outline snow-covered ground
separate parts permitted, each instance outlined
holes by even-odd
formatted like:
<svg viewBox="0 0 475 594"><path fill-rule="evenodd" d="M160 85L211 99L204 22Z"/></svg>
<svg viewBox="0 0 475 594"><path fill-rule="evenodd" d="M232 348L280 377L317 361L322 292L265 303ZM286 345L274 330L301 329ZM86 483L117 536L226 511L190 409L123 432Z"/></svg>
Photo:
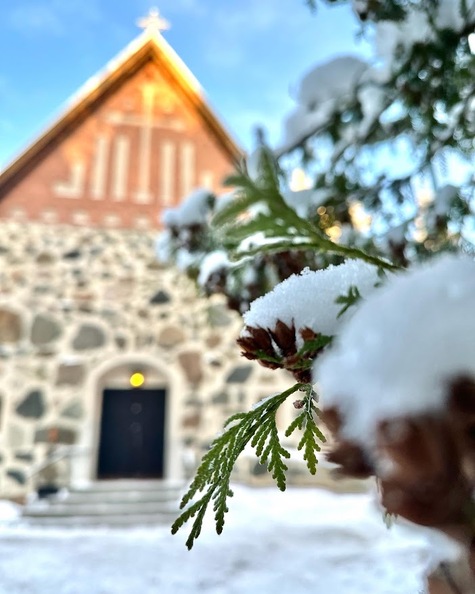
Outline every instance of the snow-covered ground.
<svg viewBox="0 0 475 594"><path fill-rule="evenodd" d="M7 504L0 508L0 557L0 594L197 594L306 594L316 592L323 594L419 594L425 592L423 573L433 557L440 552L442 545L431 542L427 533L407 526L397 525L387 529L369 494L338 495L314 489L290 489L284 494L273 488L259 489L237 487L224 533L218 537L213 531L212 520L190 553L184 547L185 533L171 536L168 527L156 527L125 529L68 529L32 528L11 519Z"/></svg>

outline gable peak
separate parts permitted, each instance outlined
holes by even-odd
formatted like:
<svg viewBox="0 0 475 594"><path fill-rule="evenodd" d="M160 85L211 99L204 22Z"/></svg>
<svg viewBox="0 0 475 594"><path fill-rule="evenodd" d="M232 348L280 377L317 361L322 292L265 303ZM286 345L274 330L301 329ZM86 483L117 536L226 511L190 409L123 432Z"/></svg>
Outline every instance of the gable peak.
<svg viewBox="0 0 475 594"><path fill-rule="evenodd" d="M159 11L156 7L152 7L149 11L148 15L137 20L137 25L144 30L145 34L156 36L157 35L161 35L162 31L168 30L170 27L170 23L165 19L161 16Z"/></svg>

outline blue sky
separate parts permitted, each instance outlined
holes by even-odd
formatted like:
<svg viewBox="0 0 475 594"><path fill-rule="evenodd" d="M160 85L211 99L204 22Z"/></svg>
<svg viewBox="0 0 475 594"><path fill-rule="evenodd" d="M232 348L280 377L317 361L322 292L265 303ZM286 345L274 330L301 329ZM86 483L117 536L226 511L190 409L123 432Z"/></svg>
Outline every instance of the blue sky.
<svg viewBox="0 0 475 594"><path fill-rule="evenodd" d="M211 104L236 139L247 149L252 148L252 131L255 124L262 124L269 131L269 140L275 144L279 138L281 121L293 105L291 94L300 76L316 63L338 54L365 52L365 46L354 41L358 26L348 6L327 8L323 7L313 16L302 0L161 0L157 3L143 0L16 0L4 3L0 10L0 168L4 166L38 134L59 112L62 105L87 79L98 71L141 31L135 22L156 4L161 13L171 24L171 29L163 34L203 86Z"/></svg>

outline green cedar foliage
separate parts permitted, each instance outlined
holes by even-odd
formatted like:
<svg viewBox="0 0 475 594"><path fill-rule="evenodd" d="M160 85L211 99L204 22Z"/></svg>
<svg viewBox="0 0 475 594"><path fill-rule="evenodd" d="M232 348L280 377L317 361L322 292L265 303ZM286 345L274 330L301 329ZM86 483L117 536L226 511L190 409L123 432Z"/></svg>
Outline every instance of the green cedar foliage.
<svg viewBox="0 0 475 594"><path fill-rule="evenodd" d="M267 252L283 252L287 250L300 251L310 251L314 254L333 254L347 258L359 259L386 270L394 270L398 268L388 261L368 253L356 247L351 247L333 242L314 221L300 217L294 209L287 204L280 190L279 174L275 157L269 148L263 145L259 149L257 170L259 175L253 180L244 168L226 179L226 185L236 188L237 198L217 213L212 220L218 243L222 244L235 259L243 259ZM247 248L249 237L259 232L265 241ZM254 213L250 215L250 209L254 209Z"/></svg>
<svg viewBox="0 0 475 594"><path fill-rule="evenodd" d="M347 295L341 295L336 299L336 303L344 305L339 312L337 318L341 317L349 308L357 303L361 298L358 288L355 286L350 286Z"/></svg>
<svg viewBox="0 0 475 594"><path fill-rule="evenodd" d="M280 490L285 491L287 463L291 453L281 444L276 421L276 414L280 406L293 394L300 390L305 391L305 397L296 405L303 410L286 430L287 437L298 428L303 431L298 447L303 453L310 473L315 474L317 465L316 453L325 439L316 422L318 410L315 404L312 389L308 384L297 383L283 393L272 396L260 402L251 411L236 414L230 417L225 424L224 432L213 441L208 452L204 456L193 481L181 502L182 513L172 526L173 535L189 521L193 521L186 545L191 550L195 541L200 535L205 515L210 505L214 514L217 534L221 534L225 521L225 515L228 511L228 498L233 496L230 484L233 469L238 458L248 444L253 447L261 464L266 465Z"/></svg>
<svg viewBox="0 0 475 594"><path fill-rule="evenodd" d="M289 270L280 270L276 264L291 261L296 266L318 269L347 258L357 258L375 265L382 271L391 271L444 250L473 250L473 194L475 186L473 175L458 181L451 189L445 174L451 163L470 165L473 154L475 57L470 51L469 36L475 29L475 11L469 11L467 2L459 0L463 25L456 30L438 27L436 18L439 0L368 0L358 2L355 8L360 22L370 29L384 23L403 27L413 11L426 15L431 34L416 43L398 43L384 77L358 81L353 93L338 98L325 120L283 149L273 153L264 146L260 147L257 174L251 176L244 165L227 182L237 198L216 212L210 229L200 235L196 243L204 254L209 248L202 242L212 236L212 245L224 247L237 266L222 273L235 281L232 295L226 278L220 280L219 289L234 300L237 309L244 311L243 289L235 272L250 261L260 272L252 290L246 285L246 290L255 298L269 289L268 269L276 270L274 284L289 275ZM213 441L182 501L183 512L173 525L174 534L188 522L193 524L186 544L190 549L200 533L206 512L211 507L218 534L222 532L228 507L232 471L239 456L248 445L253 446L261 463L267 466L280 489L285 489L289 452L281 442L276 423L276 412L288 397L300 390L305 390L305 397L299 404L300 412L287 430L286 436L302 431L298 446L311 473L317 470L317 454L324 439L316 423L318 412L309 383L298 383L291 388L262 402L250 411L237 414L229 419L222 434ZM302 217L285 201L284 191L289 185L281 168L286 158L292 168L298 161L310 175L313 189L326 192L327 199L307 217ZM353 233L350 240L340 243L333 242L326 231L337 222L342 229L354 225L349 208L356 203L373 218L367 233ZM358 288L352 287L338 298L342 314L361 299ZM365 114L365 96L373 90L379 105L365 127L360 126ZM392 171L386 164L388 156L393 163L403 162L406 166ZM429 188L430 200L421 201L420 186ZM318 7L318 0L304 0L312 10ZM321 0L327 4L337 4L339 0ZM300 365L305 358L303 353L299 353ZM471 237L465 234L467 228L472 229ZM270 355L261 352L261 361ZM268 361L277 365L280 359Z"/></svg>

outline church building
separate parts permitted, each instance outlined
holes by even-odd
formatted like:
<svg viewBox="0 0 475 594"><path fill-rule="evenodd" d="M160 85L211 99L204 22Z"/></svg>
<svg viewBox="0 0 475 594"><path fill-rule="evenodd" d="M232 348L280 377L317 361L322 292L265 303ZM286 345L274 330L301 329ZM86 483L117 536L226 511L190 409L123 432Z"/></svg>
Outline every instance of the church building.
<svg viewBox="0 0 475 594"><path fill-rule="evenodd" d="M198 297L195 287L177 270L159 264L153 252L162 208L176 206L193 188L202 187L219 192L222 179L233 170L242 153L208 105L199 84L161 34L165 24L156 10L141 22L145 30L98 74L87 81L52 125L0 174L0 492L2 497L19 497L37 490L79 486L109 479L160 479L180 482L188 477L228 415L251 406L253 402L276 391L279 375L241 359L235 340L242 323L217 297L210 300Z"/></svg>

